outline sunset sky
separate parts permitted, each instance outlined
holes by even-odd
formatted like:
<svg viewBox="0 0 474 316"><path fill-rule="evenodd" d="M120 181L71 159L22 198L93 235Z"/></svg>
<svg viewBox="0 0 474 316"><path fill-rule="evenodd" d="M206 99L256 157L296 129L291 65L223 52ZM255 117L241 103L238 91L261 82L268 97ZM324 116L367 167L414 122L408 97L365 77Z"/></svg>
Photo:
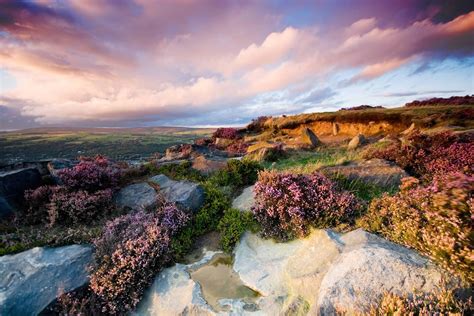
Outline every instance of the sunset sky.
<svg viewBox="0 0 474 316"><path fill-rule="evenodd" d="M162 1L140 0L48 0L12 1L0 0L0 130L48 125L65 126L239 125L261 115L273 115L336 110L342 107L364 104L391 106L403 105L407 101L437 96L474 94L474 1L355 1L230 1L178 0Z"/></svg>

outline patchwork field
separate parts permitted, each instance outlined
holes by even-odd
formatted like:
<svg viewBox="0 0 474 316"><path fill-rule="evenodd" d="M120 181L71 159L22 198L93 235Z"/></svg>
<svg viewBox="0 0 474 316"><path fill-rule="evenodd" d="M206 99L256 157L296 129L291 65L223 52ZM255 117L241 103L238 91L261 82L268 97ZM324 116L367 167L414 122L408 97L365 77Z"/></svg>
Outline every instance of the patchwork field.
<svg viewBox="0 0 474 316"><path fill-rule="evenodd" d="M43 128L31 129L9 132L0 132L0 165L13 163L21 161L32 161L51 158L74 158L81 155L90 156L101 154L119 160L137 159L150 156L156 153L164 152L166 148L175 144L190 143L196 138L208 136L212 133L213 129L200 129L173 127L153 127L151 128L83 128L79 129L69 128Z"/></svg>

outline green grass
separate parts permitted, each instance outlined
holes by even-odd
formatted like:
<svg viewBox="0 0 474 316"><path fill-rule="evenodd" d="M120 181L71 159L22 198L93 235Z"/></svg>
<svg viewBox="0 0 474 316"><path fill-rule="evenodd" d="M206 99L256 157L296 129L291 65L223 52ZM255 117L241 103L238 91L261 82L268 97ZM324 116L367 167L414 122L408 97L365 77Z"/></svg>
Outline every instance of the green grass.
<svg viewBox="0 0 474 316"><path fill-rule="evenodd" d="M359 179L350 179L342 175L337 175L329 177L338 184L341 189L352 192L354 195L363 200L369 202L373 199L381 196L385 193L394 194L398 191L398 186L382 186L374 183L370 183L363 181Z"/></svg>
<svg viewBox="0 0 474 316"><path fill-rule="evenodd" d="M286 171L300 173L310 173L320 169L321 168L327 166L332 166L346 163L359 157L359 151L349 151L343 148L322 148L318 150L310 152L300 152L290 153L288 157L280 160L274 163L265 163L264 166L267 169L273 169L281 171Z"/></svg>

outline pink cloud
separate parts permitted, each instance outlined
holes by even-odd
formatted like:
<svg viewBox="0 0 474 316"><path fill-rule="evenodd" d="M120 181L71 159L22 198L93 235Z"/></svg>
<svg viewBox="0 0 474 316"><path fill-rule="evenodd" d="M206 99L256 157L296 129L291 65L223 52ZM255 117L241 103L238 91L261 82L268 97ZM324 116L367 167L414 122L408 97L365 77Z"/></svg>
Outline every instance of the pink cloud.
<svg viewBox="0 0 474 316"><path fill-rule="evenodd" d="M86 120L119 120L131 118L189 116L214 111L224 104L247 107L246 101L272 91L313 89L315 82L323 82L332 73L348 69L361 71L350 81L370 80L397 69L414 60L472 55L474 32L474 11L444 22L436 23L426 18L399 25L383 25L378 17L366 16L358 20L348 19L339 21L339 27L326 28L315 22L304 25L291 25L284 21L283 13L258 1L251 1L240 4L224 1L116 1L71 1L58 6L51 2L20 4L12 2L6 7L7 17L0 24L0 65L15 77L18 86L4 94L8 98L25 101L21 109L24 114L37 117L38 122L51 123Z"/></svg>

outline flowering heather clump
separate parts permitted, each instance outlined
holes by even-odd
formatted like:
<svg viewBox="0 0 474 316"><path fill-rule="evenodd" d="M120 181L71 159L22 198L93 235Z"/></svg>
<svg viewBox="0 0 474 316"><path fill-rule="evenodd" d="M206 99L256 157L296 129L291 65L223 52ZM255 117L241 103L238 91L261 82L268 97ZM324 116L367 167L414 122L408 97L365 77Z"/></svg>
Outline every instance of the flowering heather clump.
<svg viewBox="0 0 474 316"><path fill-rule="evenodd" d="M238 132L237 129L233 128L218 128L213 134L213 138L235 139L239 138Z"/></svg>
<svg viewBox="0 0 474 316"><path fill-rule="evenodd" d="M308 235L310 227L321 228L336 225L342 221L349 218L359 206L357 199L351 193L336 190L335 184L319 172L307 175L284 173L278 173L274 171L261 171L255 187L256 200L255 205L252 209L256 219L261 224L263 236L284 240Z"/></svg>
<svg viewBox="0 0 474 316"><path fill-rule="evenodd" d="M449 98L433 98L425 100L420 101L418 100L410 102L405 104L406 107L431 106L436 105L473 105L474 103L474 95L467 95L465 96L453 96Z"/></svg>
<svg viewBox="0 0 474 316"><path fill-rule="evenodd" d="M452 173L447 175L435 177L432 183L426 186L419 186L419 181L414 178L405 179L400 187L401 191L395 196L386 195L379 199L373 200L364 219L360 223L367 229L377 232L394 241L417 249L422 253L430 257L448 270L456 273L470 282L474 281L474 235L472 230L473 226L474 211L473 207L474 177L460 173Z"/></svg>
<svg viewBox="0 0 474 316"><path fill-rule="evenodd" d="M212 139L210 138L199 138L195 140L194 139L194 144L200 146L210 146L208 145L212 144Z"/></svg>
<svg viewBox="0 0 474 316"><path fill-rule="evenodd" d="M474 307L470 298L468 299L458 299L453 291L444 288L435 293L416 293L412 295L407 295L401 296L391 293L385 293L378 305L372 307L367 315L374 316L397 315L420 315L424 316L437 315L446 315L457 316L466 315L473 311Z"/></svg>
<svg viewBox="0 0 474 316"><path fill-rule="evenodd" d="M379 158L393 161L413 175L421 177L425 180L431 180L433 176L440 175L455 171L460 171L468 174L472 174L474 169L474 143L469 135L460 136L449 132L444 132L432 135L423 134L419 132L415 132L408 137L406 143L400 145L395 143L385 148L369 153L368 158Z"/></svg>
<svg viewBox="0 0 474 316"><path fill-rule="evenodd" d="M25 191L25 199L28 205L25 218L27 222L36 223L47 221L50 225L63 224L76 224L80 222L89 223L100 215L106 214L111 209L112 201L112 190L118 183L120 175L119 169L111 164L107 159L101 156L93 158L81 157L81 162L73 168L65 169L58 172L58 176L63 184L55 186L42 186L34 190Z"/></svg>
<svg viewBox="0 0 474 316"><path fill-rule="evenodd" d="M51 196L47 211L49 216L49 224L53 225L57 223L65 224L67 223L76 224L85 222L89 222L94 219L100 214L101 215L107 214L110 211L112 202L112 189L107 189L98 191L91 193L82 190L74 192L69 192L63 189L55 190Z"/></svg>
<svg viewBox="0 0 474 316"><path fill-rule="evenodd" d="M77 190L81 189L83 190L92 191L115 187L118 183L120 176L119 169L113 166L108 159L102 156L96 156L95 158L81 157L81 162L72 168L65 169L58 172L58 176L64 186L65 186L70 190Z"/></svg>
<svg viewBox="0 0 474 316"><path fill-rule="evenodd" d="M123 314L135 307L159 270L171 260L170 240L173 235L186 224L188 217L173 204L164 202L158 210L154 213L139 212L125 215L108 222L101 237L95 240L96 252L96 260L94 271L91 276L90 286L94 294L99 297L102 302L103 312L111 314Z"/></svg>
<svg viewBox="0 0 474 316"><path fill-rule="evenodd" d="M244 154L246 153L249 146L247 142L246 144L244 141L236 141L229 145L226 149L227 152L237 154Z"/></svg>

